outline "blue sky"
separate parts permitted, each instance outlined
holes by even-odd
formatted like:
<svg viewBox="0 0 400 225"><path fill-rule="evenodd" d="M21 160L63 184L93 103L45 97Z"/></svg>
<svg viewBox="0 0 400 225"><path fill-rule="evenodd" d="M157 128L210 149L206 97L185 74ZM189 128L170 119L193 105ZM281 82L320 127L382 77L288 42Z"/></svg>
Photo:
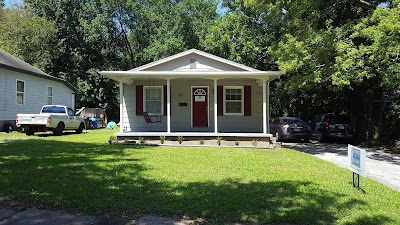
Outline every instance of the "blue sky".
<svg viewBox="0 0 400 225"><path fill-rule="evenodd" d="M19 3L23 1L21 0L4 0L5 6L7 8L11 6L11 5L15 3Z"/></svg>

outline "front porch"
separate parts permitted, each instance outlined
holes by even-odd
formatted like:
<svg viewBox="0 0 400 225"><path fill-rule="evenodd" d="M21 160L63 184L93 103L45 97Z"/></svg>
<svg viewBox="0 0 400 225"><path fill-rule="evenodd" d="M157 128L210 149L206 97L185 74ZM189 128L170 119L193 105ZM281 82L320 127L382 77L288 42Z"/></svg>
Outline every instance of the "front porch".
<svg viewBox="0 0 400 225"><path fill-rule="evenodd" d="M156 140L160 139L160 136L164 136L168 140L176 140L180 136L185 138L185 140L213 140L219 137L223 140L230 141L253 141L251 140L265 141L269 142L271 140L272 134L256 133L224 133L202 132L121 132L114 135L120 140L128 139L133 140L138 140L139 138L143 138L146 140Z"/></svg>

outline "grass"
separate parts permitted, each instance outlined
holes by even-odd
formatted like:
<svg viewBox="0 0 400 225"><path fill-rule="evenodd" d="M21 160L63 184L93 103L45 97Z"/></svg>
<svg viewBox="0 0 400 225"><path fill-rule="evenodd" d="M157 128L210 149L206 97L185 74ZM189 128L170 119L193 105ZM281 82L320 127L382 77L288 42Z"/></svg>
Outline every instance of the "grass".
<svg viewBox="0 0 400 225"><path fill-rule="evenodd" d="M106 144L113 131L97 130L81 134L73 134L57 137L50 134L46 135L29 137L19 133L0 133L0 202L15 200L47 207L92 214L119 216L133 216L139 213L151 213L205 218L211 224L224 224L229 222L242 221L250 223L336 224L400 224L400 193L372 180L361 178L362 192L351 187L351 172L311 156L289 149L276 149L266 150L252 149L199 147L195 148L181 147L152 147L117 145Z"/></svg>

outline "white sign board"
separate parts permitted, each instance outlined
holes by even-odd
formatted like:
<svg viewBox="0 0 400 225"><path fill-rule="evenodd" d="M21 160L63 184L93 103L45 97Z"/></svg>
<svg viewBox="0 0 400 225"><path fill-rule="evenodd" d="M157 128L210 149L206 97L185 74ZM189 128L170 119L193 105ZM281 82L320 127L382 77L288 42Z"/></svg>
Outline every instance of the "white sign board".
<svg viewBox="0 0 400 225"><path fill-rule="evenodd" d="M348 168L355 173L356 173L364 177L366 177L365 165L366 151L363 149L350 145L348 145Z"/></svg>
<svg viewBox="0 0 400 225"><path fill-rule="evenodd" d="M205 102L205 96L195 96L195 102Z"/></svg>

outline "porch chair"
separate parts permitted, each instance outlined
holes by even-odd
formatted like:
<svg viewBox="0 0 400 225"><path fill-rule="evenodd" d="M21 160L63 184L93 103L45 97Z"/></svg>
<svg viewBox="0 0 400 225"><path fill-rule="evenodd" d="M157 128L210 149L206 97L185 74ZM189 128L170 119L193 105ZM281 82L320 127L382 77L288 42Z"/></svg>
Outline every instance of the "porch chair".
<svg viewBox="0 0 400 225"><path fill-rule="evenodd" d="M145 118L146 123L154 123L161 122L161 116L159 115L150 115L146 112L143 112L144 120ZM154 120L151 119L154 118Z"/></svg>

